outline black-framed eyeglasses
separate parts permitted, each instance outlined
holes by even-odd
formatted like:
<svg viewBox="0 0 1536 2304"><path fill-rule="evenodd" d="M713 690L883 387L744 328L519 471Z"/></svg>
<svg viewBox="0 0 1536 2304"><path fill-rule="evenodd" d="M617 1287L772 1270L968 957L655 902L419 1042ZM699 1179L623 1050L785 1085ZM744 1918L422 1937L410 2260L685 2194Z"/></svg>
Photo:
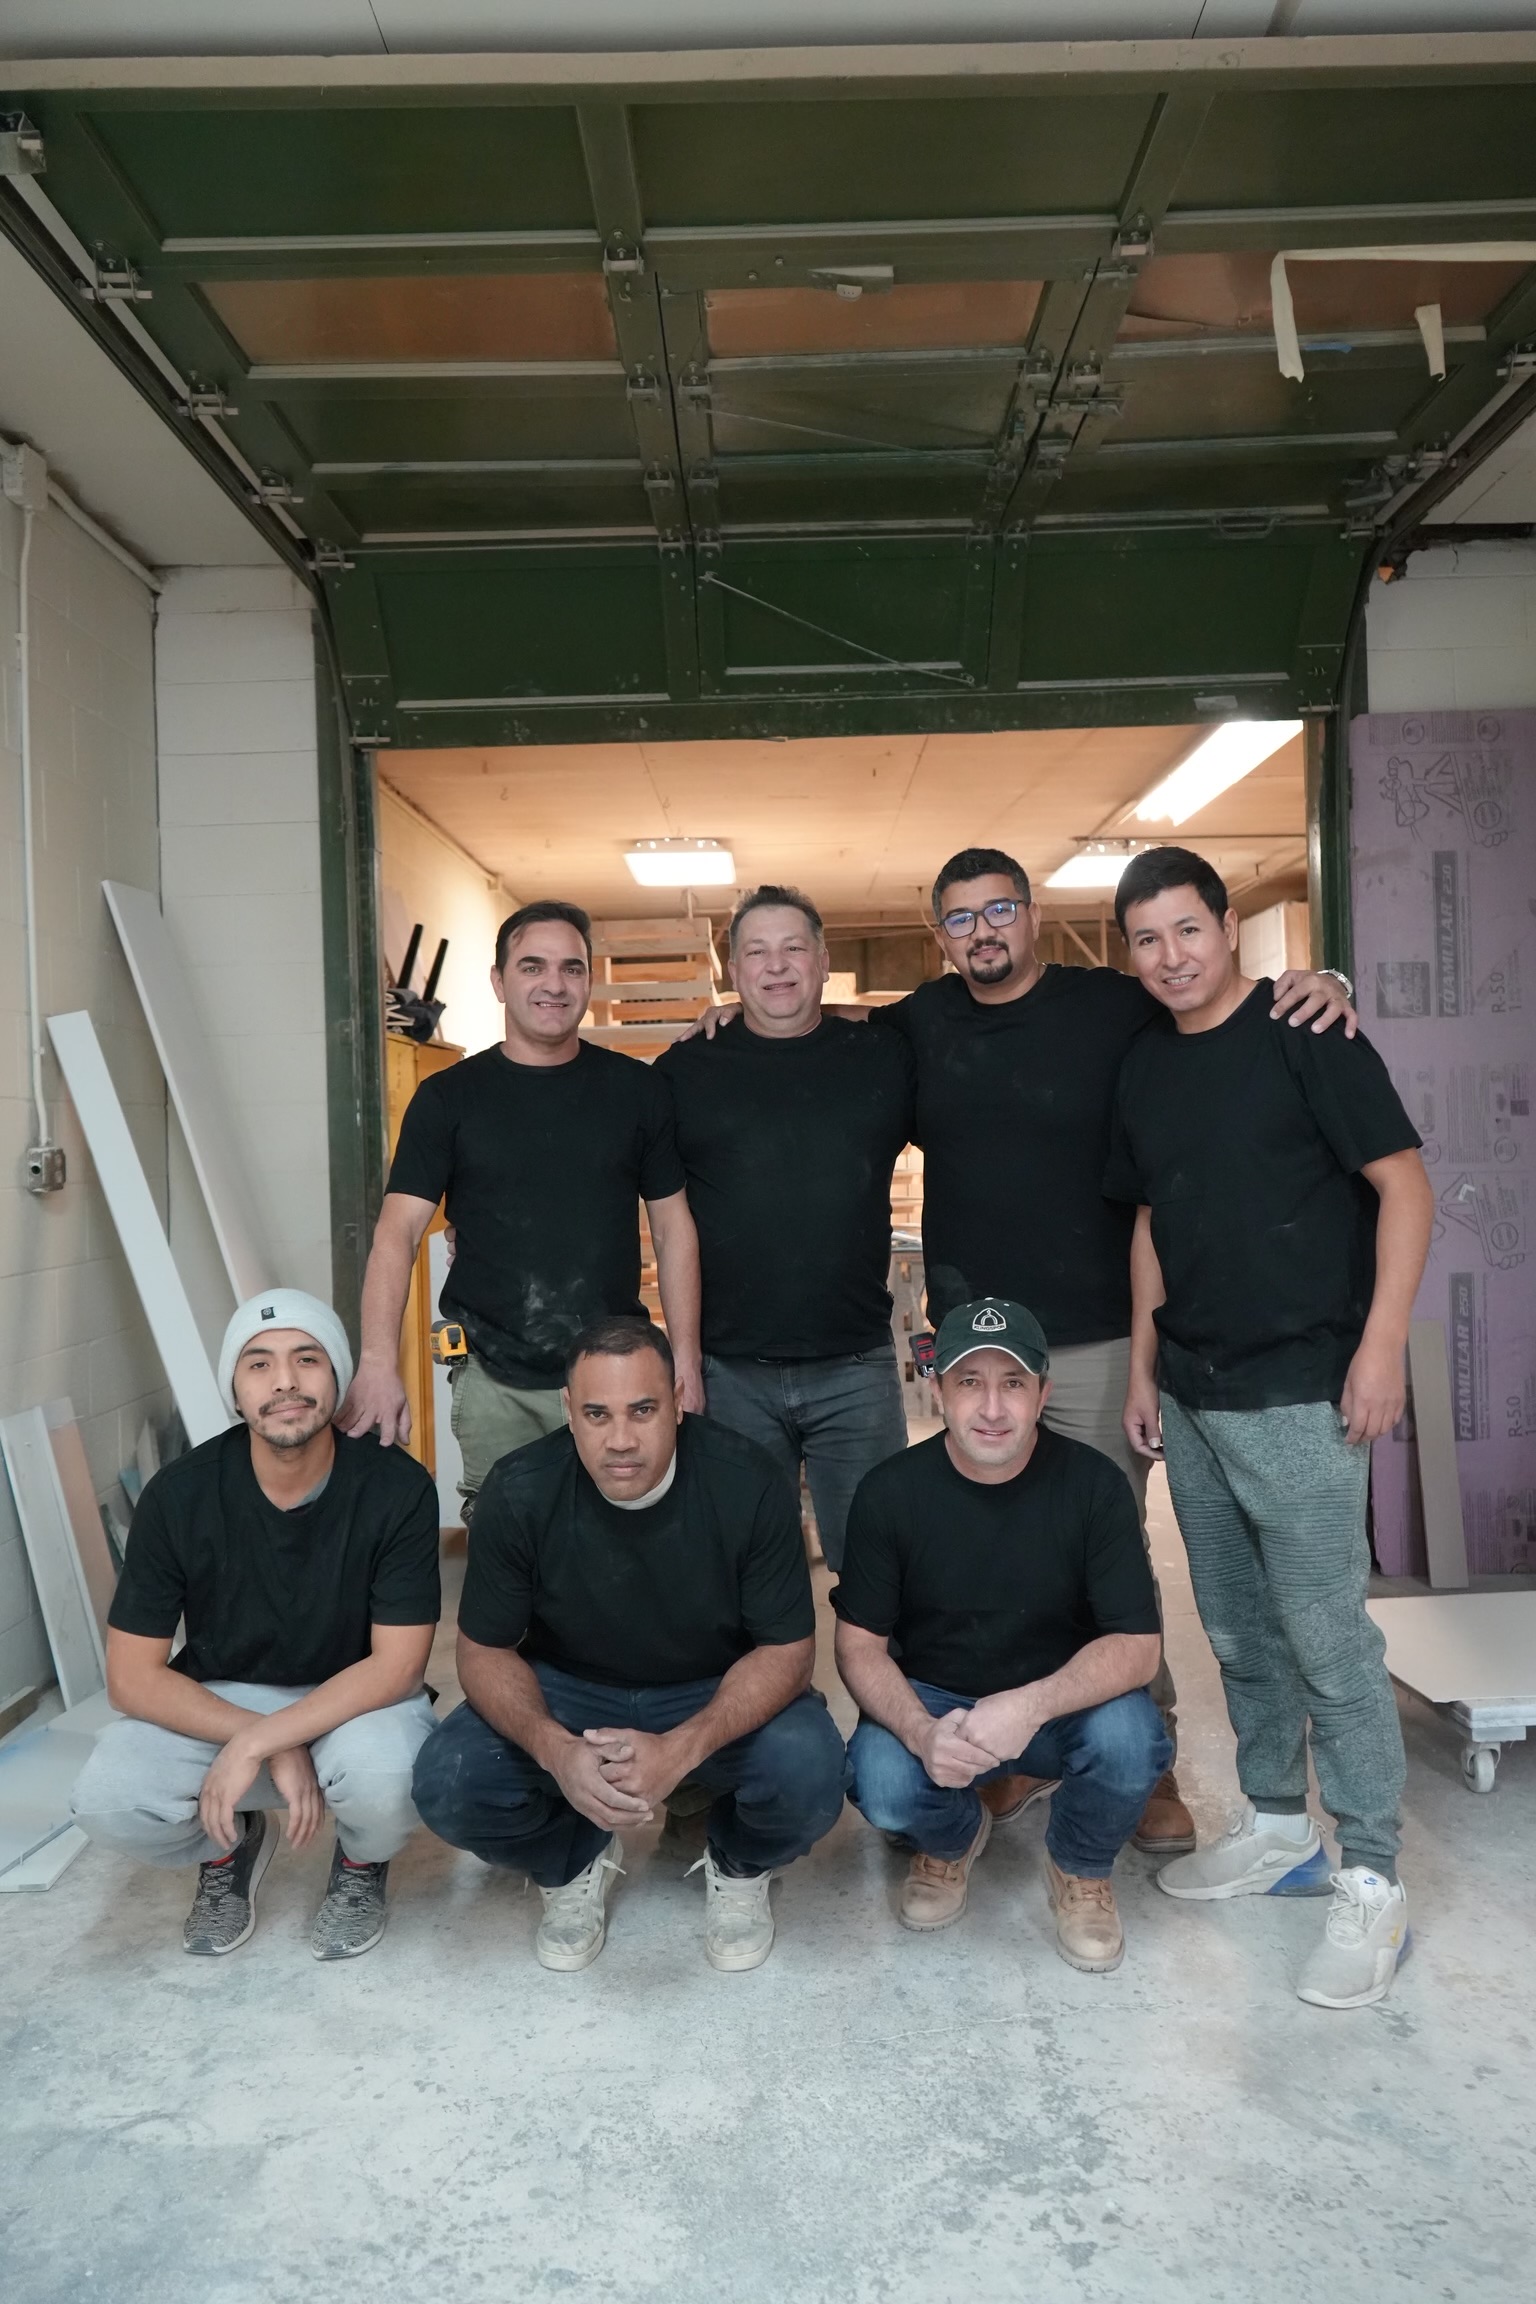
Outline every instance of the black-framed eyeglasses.
<svg viewBox="0 0 1536 2304"><path fill-rule="evenodd" d="M989 902L981 908L980 913L972 909L956 909L942 915L940 924L945 933L956 938L969 934L980 917L998 927L1013 924L1021 907L1021 899L1000 899Z"/></svg>

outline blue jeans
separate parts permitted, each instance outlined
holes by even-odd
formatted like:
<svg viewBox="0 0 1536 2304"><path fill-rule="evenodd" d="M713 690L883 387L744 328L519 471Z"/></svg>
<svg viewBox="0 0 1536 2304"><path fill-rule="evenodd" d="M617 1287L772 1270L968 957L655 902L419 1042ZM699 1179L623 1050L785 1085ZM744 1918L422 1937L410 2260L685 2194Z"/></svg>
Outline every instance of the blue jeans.
<svg viewBox="0 0 1536 2304"><path fill-rule="evenodd" d="M1052 1802L1045 1843L1060 1870L1079 1877L1106 1877L1137 1826L1152 1790L1171 1761L1172 1746L1153 1701L1144 1688L1048 1723L1017 1758L974 1779L977 1784L1015 1773L1060 1780ZM850 1745L854 1803L875 1828L909 1838L921 1851L950 1862L967 1850L980 1826L982 1806L976 1789L936 1786L918 1759L888 1729L862 1718ZM970 1705L974 1700L913 1680L912 1690L934 1718Z"/></svg>
<svg viewBox="0 0 1536 2304"><path fill-rule="evenodd" d="M443 1722L417 1755L413 1788L418 1814L439 1837L495 1866L526 1870L541 1887L563 1886L588 1866L611 1836L568 1804L555 1778L464 1703ZM686 1781L716 1791L708 1822L709 1847L727 1872L748 1876L781 1868L807 1852L837 1821L850 1780L847 1751L819 1693L806 1692L756 1730L713 1753ZM664 1734L705 1708L719 1685L718 1678L660 1687L622 1688L586 1681L538 1661L532 1665L550 1715L573 1735L591 1728L631 1727L650 1734Z"/></svg>
<svg viewBox="0 0 1536 2304"><path fill-rule="evenodd" d="M874 1465L906 1448L908 1436L894 1343L885 1342L860 1355L784 1362L705 1355L704 1372L709 1417L760 1444L781 1465L797 1494L803 1459L825 1560L834 1573L841 1570L849 1505L859 1482Z"/></svg>

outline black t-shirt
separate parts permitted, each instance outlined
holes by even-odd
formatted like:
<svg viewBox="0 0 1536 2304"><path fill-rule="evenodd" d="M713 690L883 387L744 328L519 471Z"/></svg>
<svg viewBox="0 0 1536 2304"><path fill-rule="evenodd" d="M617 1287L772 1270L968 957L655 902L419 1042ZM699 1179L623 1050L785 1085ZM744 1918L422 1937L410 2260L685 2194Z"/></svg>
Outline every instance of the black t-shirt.
<svg viewBox="0 0 1536 2304"><path fill-rule="evenodd" d="M1148 1204L1168 1301L1157 1313L1162 1384L1188 1406L1245 1410L1338 1399L1370 1307L1375 1275L1376 1195L1357 1170L1420 1143L1380 1057L1363 1036L1313 1032L1269 1019L1274 986L1264 979L1220 1026L1180 1035L1170 1014L1137 1041L1123 1067L1105 1189L1119 1199Z"/></svg>
<svg viewBox="0 0 1536 2304"><path fill-rule="evenodd" d="M1123 1472L1099 1451L1041 1428L1029 1461L1014 1479L996 1486L967 1479L951 1462L943 1433L879 1464L863 1478L850 1510L844 1565L831 1602L843 1621L892 1640L906 1675L975 1700L1056 1672L1092 1640L1109 1633L1157 1634L1158 1612L1135 1500Z"/></svg>
<svg viewBox="0 0 1536 2304"><path fill-rule="evenodd" d="M703 1346L713 1354L785 1359L821 1358L867 1351L889 1337L890 1187L894 1160L912 1136L912 1063L909 1051L897 1037L827 1015L810 1034L785 1040L761 1036L737 1019L714 1038L676 1043L656 1061L675 1099L678 1146L702 1248Z"/></svg>
<svg viewBox="0 0 1536 2304"><path fill-rule="evenodd" d="M457 1243L441 1297L442 1312L462 1323L473 1352L502 1382L534 1389L562 1384L566 1349L581 1327L603 1314L641 1314L638 1200L668 1199L684 1187L668 1093L647 1064L584 1042L572 1062L548 1067L517 1064L494 1046L422 1081L406 1110L386 1189L445 1204Z"/></svg>
<svg viewBox="0 0 1536 2304"><path fill-rule="evenodd" d="M814 1633L814 1608L795 1498L782 1472L757 1444L706 1420L688 1417L679 1430L677 1472L667 1496L638 1511L609 1503L581 1464L569 1429L554 1433L498 1461L479 1495L458 1622L466 1636L487 1647L521 1647L525 1655L589 1680L621 1686L663 1686L720 1676L753 1647L796 1642Z"/></svg>
<svg viewBox="0 0 1536 2304"><path fill-rule="evenodd" d="M321 1683L369 1656L372 1625L435 1625L440 1613L438 1500L425 1468L400 1449L334 1432L335 1462L323 1489L310 1502L285 1511L265 1497L252 1468L249 1432L243 1424L232 1427L163 1468L147 1484L137 1506L108 1621L121 1632L170 1639L185 1615L187 1640L172 1666L196 1681L224 1680L285 1687Z"/></svg>
<svg viewBox="0 0 1536 2304"><path fill-rule="evenodd" d="M1102 1195L1115 1085L1126 1050L1158 1009L1137 980L1114 970L1048 966L1028 994L993 1007L979 1003L958 974L935 979L874 1017L905 1035L918 1064L917 1139L924 1151L923 1232L928 1315L935 1325L950 1308L988 1293L1008 1297L1034 1311L1053 1347L1083 1344L1128 1335L1131 1214Z"/></svg>

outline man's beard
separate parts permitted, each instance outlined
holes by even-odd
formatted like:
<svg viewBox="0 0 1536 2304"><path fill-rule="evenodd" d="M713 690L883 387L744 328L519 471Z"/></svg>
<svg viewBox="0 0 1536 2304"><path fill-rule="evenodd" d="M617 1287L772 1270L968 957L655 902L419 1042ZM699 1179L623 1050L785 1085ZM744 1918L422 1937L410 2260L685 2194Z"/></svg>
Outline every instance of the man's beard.
<svg viewBox="0 0 1536 2304"><path fill-rule="evenodd" d="M316 1422L305 1426L289 1426L266 1430L264 1413L257 1416L251 1427L269 1446L280 1451L295 1450L308 1444L330 1421L329 1416L320 1411L320 1403L306 1395L291 1402L284 1402L282 1406L303 1406L316 1411Z"/></svg>
<svg viewBox="0 0 1536 2304"><path fill-rule="evenodd" d="M1013 960L1005 948L1000 948L996 957L967 953L967 973L972 981L981 984L992 984L1004 981L1013 973Z"/></svg>

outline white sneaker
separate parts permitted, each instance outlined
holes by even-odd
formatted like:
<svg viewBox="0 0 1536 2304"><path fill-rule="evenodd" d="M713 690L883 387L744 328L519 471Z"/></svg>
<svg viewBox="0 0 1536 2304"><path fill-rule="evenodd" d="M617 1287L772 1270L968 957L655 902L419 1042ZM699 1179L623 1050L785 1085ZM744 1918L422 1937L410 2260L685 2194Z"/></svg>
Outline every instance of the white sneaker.
<svg viewBox="0 0 1536 2304"><path fill-rule="evenodd" d="M535 1949L539 1963L548 1969L569 1972L581 1970L594 1962L603 1948L606 1932L605 1899L613 1876L622 1872L622 1845L616 1834L594 1860L568 1884L551 1888L539 1886L545 1913L536 1937Z"/></svg>
<svg viewBox="0 0 1536 2304"><path fill-rule="evenodd" d="M766 1961L774 1943L775 1927L770 1901L773 1872L742 1878L721 1873L709 1851L689 1868L689 1875L703 1868L706 1887L706 1958L717 1971L741 1971L755 1969Z"/></svg>
<svg viewBox="0 0 1536 2304"><path fill-rule="evenodd" d="M1244 1895L1320 1896L1328 1893L1330 1875L1317 1826L1309 1817L1307 1839L1300 1841L1281 1834L1256 1830L1254 1805L1246 1801L1220 1840L1170 1862L1156 1875L1159 1888L1179 1900L1223 1900Z"/></svg>
<svg viewBox="0 0 1536 2304"><path fill-rule="evenodd" d="M1368 2005L1386 1998L1397 1968L1411 1947L1404 1890L1364 1866L1354 1866L1340 1872L1333 1879L1334 1900L1328 1916L1323 1940L1307 1963L1297 1994L1303 2001L1325 2008L1346 2009Z"/></svg>

